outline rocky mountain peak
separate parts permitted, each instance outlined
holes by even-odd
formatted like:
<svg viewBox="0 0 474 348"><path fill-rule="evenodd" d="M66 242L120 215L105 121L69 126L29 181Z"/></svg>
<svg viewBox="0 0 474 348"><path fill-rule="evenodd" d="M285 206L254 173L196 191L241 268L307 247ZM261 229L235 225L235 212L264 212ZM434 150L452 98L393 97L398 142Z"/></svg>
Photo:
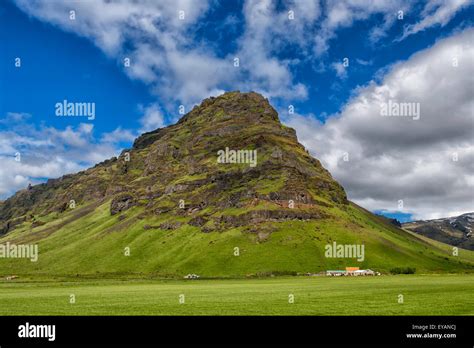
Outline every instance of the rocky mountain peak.
<svg viewBox="0 0 474 348"><path fill-rule="evenodd" d="M43 215L66 210L72 200L76 205L111 200L109 213L116 215L136 206L146 206L148 214L171 214L170 221L189 215L189 224L197 224L208 230L220 230L249 221L263 221L293 218L304 219L321 216L319 208L348 204L344 190L321 165L298 141L294 130L281 124L276 111L264 97L255 92L243 93L236 91L207 99L193 109L176 124L141 135L135 142L132 149L124 150L118 158L113 158L83 172L63 177L18 193L0 206L0 215L10 226L17 219L27 219L38 214ZM226 216L227 209L242 209L242 217Z"/></svg>
<svg viewBox="0 0 474 348"><path fill-rule="evenodd" d="M182 118L179 123L191 122L196 117L209 116L209 121L219 121L221 116L225 116L224 119L231 118L242 118L252 123L266 121L273 121L280 122L276 110L270 105L269 101L260 94L255 92L251 92L243 93L239 91L227 92L217 97L211 97L204 100L199 106L195 106L192 111Z"/></svg>

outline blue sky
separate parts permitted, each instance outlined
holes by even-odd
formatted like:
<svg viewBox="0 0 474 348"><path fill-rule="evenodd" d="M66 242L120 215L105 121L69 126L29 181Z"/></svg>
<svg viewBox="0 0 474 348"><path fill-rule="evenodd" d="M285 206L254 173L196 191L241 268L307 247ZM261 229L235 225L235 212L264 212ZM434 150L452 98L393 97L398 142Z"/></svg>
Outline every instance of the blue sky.
<svg viewBox="0 0 474 348"><path fill-rule="evenodd" d="M120 152L139 134L175 122L180 116L177 109L183 104L187 111L204 98L230 90L256 90L269 98L283 121L296 129L300 140L346 188L350 199L370 209L405 219L439 217L473 210L472 199L465 193L473 190L471 160L473 155L472 128L472 81L465 77L472 72L472 1L330 1L184 1L178 6L172 1L149 2L31 1L3 1L0 7L2 53L0 57L0 156L11 165L1 170L0 197L5 198L28 184L80 170ZM358 108L381 92L400 101L420 102L422 110L429 110L418 124L357 115ZM95 102L96 117L92 122L83 117L55 117L55 103L64 101ZM465 99L454 98L458 111L450 121L430 110L452 109L447 103L435 108L453 88L462 88ZM443 64L437 78L432 83L433 74L422 73L434 64ZM447 81L436 88L411 90L413 85L435 83ZM459 160L443 163L443 158L455 154ZM295 106L295 115L287 114L289 104ZM452 59L457 59L461 64L452 71ZM451 54L449 61L439 63L444 54ZM130 58L131 67L124 67L123 58ZM14 66L16 57L21 58L21 67ZM70 10L75 11L75 20L70 19ZM19 151L22 161L13 161ZM234 58L239 58L239 67L234 66ZM295 17L290 20L288 11L293 11ZM345 153L350 160L340 160ZM184 20L178 17L183 10ZM348 66L341 65L348 58Z"/></svg>
<svg viewBox="0 0 474 348"><path fill-rule="evenodd" d="M126 128L137 128L140 115L137 105L150 103L157 99L149 93L147 86L139 81L129 79L115 61L108 58L88 40L63 31L47 23L31 18L13 4L7 3L2 8L2 27L7 28L15 28L14 36L7 30L2 30L1 37L4 52L1 56L2 74L1 96L2 100L0 113L4 115L9 112L24 112L33 115L31 121L38 124L42 123L59 128L78 124L85 120L72 118L68 119L55 117L55 103L66 99L73 101L95 101L97 109L96 113L103 116L95 119L94 128L98 134L112 130L119 126ZM21 57L22 66L19 70L12 62L17 57Z"/></svg>

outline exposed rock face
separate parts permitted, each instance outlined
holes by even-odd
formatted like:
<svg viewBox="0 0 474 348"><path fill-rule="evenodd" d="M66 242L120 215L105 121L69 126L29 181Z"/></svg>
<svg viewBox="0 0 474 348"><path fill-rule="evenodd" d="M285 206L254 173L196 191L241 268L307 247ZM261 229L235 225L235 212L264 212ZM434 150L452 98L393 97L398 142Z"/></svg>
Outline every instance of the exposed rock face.
<svg viewBox="0 0 474 348"><path fill-rule="evenodd" d="M324 216L315 212L307 212L296 210L255 210L257 211L252 211L236 216L232 215L226 216L222 216L219 222L224 223L226 227L234 227L251 225L256 224L263 222L270 221L279 221L295 219L300 220L320 219Z"/></svg>
<svg viewBox="0 0 474 348"><path fill-rule="evenodd" d="M348 204L344 190L321 165L319 161L311 157L303 146L298 143L295 131L281 124L277 113L264 97L256 93L229 92L218 97L205 99L200 106L196 106L175 125L145 133L135 140L132 149L124 150L120 156L103 162L86 171L52 180L19 192L0 204L1 233L7 233L16 219L30 214L42 216L53 211L59 211L73 199L78 206L100 200L110 200L110 214L115 215L136 205L146 206L145 214L187 219L187 224L208 231L225 229L248 224L262 225L269 221L274 222L296 219L301 220L323 218L319 208ZM180 226L168 223L163 229L173 229ZM241 209L238 215L231 209ZM226 153L222 159L218 153Z"/></svg>
<svg viewBox="0 0 474 348"><path fill-rule="evenodd" d="M114 215L130 208L134 205L135 205L135 200L133 195L129 193L125 192L114 197L111 203L110 209L111 215Z"/></svg>

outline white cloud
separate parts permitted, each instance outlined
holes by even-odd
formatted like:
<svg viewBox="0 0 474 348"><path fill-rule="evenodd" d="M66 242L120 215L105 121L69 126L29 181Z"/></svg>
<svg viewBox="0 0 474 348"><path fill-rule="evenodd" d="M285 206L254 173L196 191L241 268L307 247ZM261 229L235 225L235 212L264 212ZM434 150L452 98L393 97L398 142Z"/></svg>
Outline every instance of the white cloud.
<svg viewBox="0 0 474 348"><path fill-rule="evenodd" d="M445 26L460 10L473 4L473 0L432 0L427 2L422 12L422 19L416 23L405 27L403 35L399 40L402 40L409 36L437 25L441 26Z"/></svg>
<svg viewBox="0 0 474 348"><path fill-rule="evenodd" d="M329 43L332 39L336 38L338 30L351 27L355 22L366 20L375 15L379 15L383 18L381 24L374 26L369 33L369 43L374 44L387 35L387 31L395 24L400 10L404 14L404 19L417 16L414 9L416 1L396 0L388 0L384 1L370 0L339 0L335 1L326 1L325 10L323 14L324 19L314 37L314 52L319 57L329 49ZM456 13L472 4L473 0L432 0L427 2L417 23L405 27L404 32L399 41L410 35L417 33L431 27L438 25L444 26L453 18Z"/></svg>
<svg viewBox="0 0 474 348"><path fill-rule="evenodd" d="M336 62L331 65L331 66L335 71L338 78L343 79L347 78L347 71L345 66L340 62Z"/></svg>
<svg viewBox="0 0 474 348"><path fill-rule="evenodd" d="M17 119L15 126L10 128L13 130L0 130L0 137L0 179L0 197L7 197L16 191L25 187L30 183L34 184L42 181L46 178L56 178L66 174L76 172L90 167L97 163L120 153L120 148L117 143L121 141L130 139L128 132L118 129L110 133L105 133L99 142L93 137L93 125L82 123L75 127L69 126L62 130L51 127L41 127L37 128ZM11 118L11 112L3 120ZM15 156L19 153L20 157L18 162Z"/></svg>
<svg viewBox="0 0 474 348"><path fill-rule="evenodd" d="M375 0L340 0L336 1L326 1L325 18L314 38L314 52L318 57L327 51L329 47L329 41L335 38L339 29L351 27L354 22L368 19L372 16L378 14L383 16L384 20L383 24L372 29L369 37L373 43L385 35L385 33L393 24L397 16L397 12L401 10L405 12L410 8L411 4L410 2L402 0L379 1Z"/></svg>
<svg viewBox="0 0 474 348"><path fill-rule="evenodd" d="M358 59L357 57L356 62L359 64L365 66L369 66L373 64L373 61L372 60L368 60Z"/></svg>
<svg viewBox="0 0 474 348"><path fill-rule="evenodd" d="M472 41L474 29L469 29L450 38L440 41L434 46L412 56L409 60L393 65L379 83L371 82L366 87L360 88L339 114L333 115L323 124L314 119L297 115L287 120L289 124L297 129L298 137L344 186L348 192L349 198L369 209L398 210L398 200L403 200L404 204L402 211L415 214L415 218L430 218L454 215L474 209L474 102L472 86L474 86L474 47ZM420 102L421 116L417 121L407 117L384 117L380 116L381 104L390 100L397 102ZM459 59L458 67L453 66L454 55ZM344 161L345 152L349 157L349 161ZM452 161L456 153L459 161Z"/></svg>
<svg viewBox="0 0 474 348"><path fill-rule="evenodd" d="M195 48L193 30L199 18L205 14L208 8L208 1L174 0L153 1L149 0L125 1L126 0L110 2L105 0L70 2L16 0L17 5L28 14L55 25L66 31L72 32L89 39L107 54L122 63L125 58L130 58L131 66L124 69L129 75L150 84L157 94L171 102L181 99L185 103L196 102L207 96L211 90L215 89L217 83L225 83L229 74L221 71L226 62L206 52L206 47ZM71 20L69 16L70 9L76 11L76 20ZM180 11L184 11L184 20L180 20ZM231 67L231 61L226 63Z"/></svg>
<svg viewBox="0 0 474 348"><path fill-rule="evenodd" d="M243 12L245 20L245 30L239 41L239 50L235 55L240 61L239 73L241 77L239 85L242 90L254 90L261 93L270 98L295 99L305 99L308 93L306 85L294 82L291 69L292 61L278 59L273 53L292 44L304 48L308 43L308 32L320 15L319 1L308 0L304 2L296 1L285 1L283 10L278 10L274 1L268 0L259 1L247 0L244 5Z"/></svg>
<svg viewBox="0 0 474 348"><path fill-rule="evenodd" d="M161 110L157 104L153 103L145 107L141 105L139 107L143 114L142 118L140 120L142 127L139 132L142 133L154 130L158 128L161 128L165 126L165 122L163 114Z"/></svg>
<svg viewBox="0 0 474 348"><path fill-rule="evenodd" d="M217 57L211 44L203 40L197 41L194 33L199 26L198 20L204 16L209 7L208 1L175 0L157 1L144 0L111 2L103 0L72 3L60 2L15 0L19 7L28 14L89 39L107 54L123 64L123 59L130 58L130 67L124 67L126 73L132 78L138 79L150 85L152 92L158 95L167 109L173 109L178 101L188 108L211 95L217 95L228 89L257 90L269 97L289 99L306 97L307 91L303 84L293 82L291 67L292 62L278 59L273 50L295 44L303 47L308 45L309 28L320 15L319 0L298 1L286 0L282 9L277 10L274 2L268 0L260 1L247 0L244 5L245 30L240 39L237 51L224 57ZM242 60L239 69L233 66L235 56ZM69 10L76 10L76 20L69 20ZM185 20L181 21L178 16L181 9L185 12ZM289 20L288 10L293 11L295 20Z"/></svg>
<svg viewBox="0 0 474 348"><path fill-rule="evenodd" d="M11 124L15 124L16 123L21 122L31 117L32 116L28 113L8 112L5 118L1 119L0 120L0 124L6 125L7 126Z"/></svg>
<svg viewBox="0 0 474 348"><path fill-rule="evenodd" d="M86 1L55 1L41 0L37 1L23 0L15 0L16 4L25 12L42 20L56 25L67 31L73 32L87 38L91 39L96 45L107 53L112 55L120 52L125 41L131 38L135 39L144 33L157 34L169 33L174 34L179 38L179 34L184 32L200 18L208 9L208 1L178 0L162 0L158 1L146 0L129 1L125 0L110 1L106 0ZM71 20L69 11L75 11L75 19ZM184 19L180 20L179 11L184 11ZM164 27L163 32L157 31L156 27Z"/></svg>
<svg viewBox="0 0 474 348"><path fill-rule="evenodd" d="M413 3L405 0L348 0L328 1L322 6L319 0L285 0L280 3L270 0L246 0L243 7L245 26L235 51L224 56L217 55L211 42L207 42L205 38L197 38L195 34L200 25L199 20L205 16L209 9L209 0L164 0L160 1L144 0L128 1L124 0L110 1L105 0L72 2L15 0L18 6L30 15L91 40L99 48L122 64L124 58L130 58L131 66L123 69L131 78L138 79L150 85L150 90L159 97L165 109L174 109L178 101L188 108L211 95L216 95L230 89L255 90L270 98L291 99L305 99L308 94L308 87L293 79L296 61L279 58L277 53L283 50L299 50L304 59L314 59L327 51L330 41L336 37L338 29L350 27L356 22L378 15L383 19L381 24L371 29L369 39L373 42L379 41L394 24L398 11L409 12ZM406 29L410 34L439 23L443 25L448 22L457 11L466 6L466 0L434 1L427 4L418 23ZM232 62L236 57L240 59L240 68L235 68ZM75 11L75 20L70 19L70 10ZM184 11L184 20L179 19L180 11Z"/></svg>
<svg viewBox="0 0 474 348"><path fill-rule="evenodd" d="M102 133L100 140L94 137L94 126L90 123L81 123L75 127L67 126L63 129L42 126L36 127L27 122L31 115L24 113L8 112L6 116L0 120L0 124L8 126L8 130L0 130L0 162L4 165L0 166L0 198L5 198L18 190L26 187L29 183L34 184L40 183L46 178L56 178L66 174L86 169L104 160L118 155L122 148L121 143L133 141L141 133L165 126L165 120L158 104L153 103L146 106L138 105L142 115L139 121L142 127L138 132L118 127L114 131ZM20 153L20 161L15 160L15 155Z"/></svg>
<svg viewBox="0 0 474 348"><path fill-rule="evenodd" d="M101 138L101 142L104 143L111 143L130 142L134 140L137 136L137 134L127 129L122 129L121 127L117 127L116 129L111 132L103 133Z"/></svg>

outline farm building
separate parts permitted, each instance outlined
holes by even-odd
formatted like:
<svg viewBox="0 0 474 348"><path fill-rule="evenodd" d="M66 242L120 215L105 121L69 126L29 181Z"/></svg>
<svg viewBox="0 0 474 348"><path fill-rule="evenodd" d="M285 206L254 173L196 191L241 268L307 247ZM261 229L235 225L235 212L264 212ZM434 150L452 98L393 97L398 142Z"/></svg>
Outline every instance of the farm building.
<svg viewBox="0 0 474 348"><path fill-rule="evenodd" d="M326 273L327 276L342 276L346 275L346 271L342 270L327 270Z"/></svg>
<svg viewBox="0 0 474 348"><path fill-rule="evenodd" d="M346 267L346 275L354 275L354 272L359 271L359 267Z"/></svg>
<svg viewBox="0 0 474 348"><path fill-rule="evenodd" d="M371 276L375 275L375 272L369 269L365 270L357 270L352 273L354 273L353 275L355 276L359 276L363 275L361 276L371 275Z"/></svg>
<svg viewBox="0 0 474 348"><path fill-rule="evenodd" d="M326 276L369 276L382 275L378 272L374 272L374 271L369 269L365 270L360 270L359 267L346 267L346 270L327 270L326 272Z"/></svg>

